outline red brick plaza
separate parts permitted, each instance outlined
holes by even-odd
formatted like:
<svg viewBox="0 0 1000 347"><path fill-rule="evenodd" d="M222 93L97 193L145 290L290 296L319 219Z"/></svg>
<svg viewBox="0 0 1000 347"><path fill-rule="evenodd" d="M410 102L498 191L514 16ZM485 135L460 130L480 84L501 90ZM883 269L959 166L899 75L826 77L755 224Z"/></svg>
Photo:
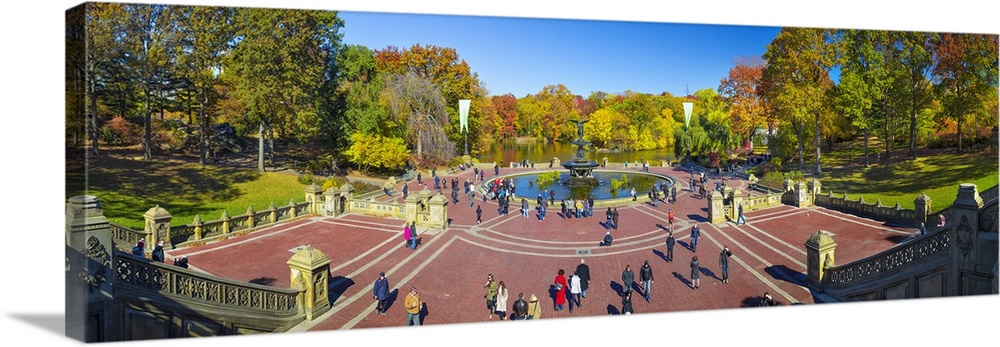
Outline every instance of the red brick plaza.
<svg viewBox="0 0 1000 347"><path fill-rule="evenodd" d="M837 243L836 264L845 264L888 249L910 236L916 229L895 227L826 209L780 206L746 213L747 224L728 223L713 225L706 222L707 202L687 191L687 173L673 168L650 168L650 171L674 176L680 185L676 203L661 203L655 209L641 193L639 201L618 207L620 227L612 232L615 241L611 247L597 247L606 232L604 208L595 208L595 217L563 219L557 206L550 207L545 220L539 222L533 209L526 219L519 214L520 203L512 203L509 216L498 216L495 202L476 201L483 209L483 224L476 226L474 208L469 207L466 194L460 194L460 203L447 206L452 223L446 231L420 230L420 244L415 251L404 247L402 232L404 221L349 214L335 218L308 218L208 245L168 252L167 258L188 254L193 268L222 277L280 287L290 286L288 259L299 246L312 245L330 257L332 309L317 320L300 324L293 331L343 329L405 325L405 312L402 303L411 285L417 288L426 306L423 324L465 323L490 321L485 304L483 287L488 273L506 283L509 293L507 313L520 292L539 297L543 310L542 319L617 314L621 308L621 272L630 264L638 279L639 267L648 260L654 273L650 303L638 295L632 295L635 313L754 307L765 290L781 305L822 303L825 299L804 287L806 267L805 241L820 229L832 232ZM560 268L570 276L584 258L593 278L581 308L555 312L549 288ZM391 285L388 315L375 314L371 283L384 271ZM672 208L676 214L674 262L665 262L667 211ZM722 283L718 258L723 245L732 249L729 284ZM689 261L697 253L702 268L700 289L691 289ZM690 229L697 223L703 232L696 253L688 249ZM409 186L411 194L425 189L414 181L406 182ZM472 170L443 178L472 178ZM729 186L744 189L747 182L731 179ZM500 175L527 170L504 168ZM493 177L491 168L485 178Z"/></svg>

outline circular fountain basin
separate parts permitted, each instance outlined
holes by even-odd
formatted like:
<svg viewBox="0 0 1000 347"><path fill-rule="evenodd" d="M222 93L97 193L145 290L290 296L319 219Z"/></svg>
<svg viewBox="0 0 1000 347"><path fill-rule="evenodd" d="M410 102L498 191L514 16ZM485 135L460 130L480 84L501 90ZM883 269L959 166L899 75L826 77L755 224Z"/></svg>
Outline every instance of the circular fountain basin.
<svg viewBox="0 0 1000 347"><path fill-rule="evenodd" d="M517 173L488 178L479 188L481 193L488 183L497 179L513 179L516 189L516 198L527 198L533 205L539 194L548 201L549 195L548 191L555 191L556 200L571 199L583 199L592 198L596 201L607 200L618 200L627 199L631 202L631 188L635 188L639 201L648 201L647 194L656 184L665 184L670 187L676 184L676 180L670 176L655 173L620 170L592 170L592 176L597 185L568 185L563 183L567 180L573 178L570 172L565 170L559 170L559 179L552 181L539 181L539 174L553 171L551 170L526 173ZM618 189L614 189L612 180L623 181L623 174L628 183L618 185Z"/></svg>

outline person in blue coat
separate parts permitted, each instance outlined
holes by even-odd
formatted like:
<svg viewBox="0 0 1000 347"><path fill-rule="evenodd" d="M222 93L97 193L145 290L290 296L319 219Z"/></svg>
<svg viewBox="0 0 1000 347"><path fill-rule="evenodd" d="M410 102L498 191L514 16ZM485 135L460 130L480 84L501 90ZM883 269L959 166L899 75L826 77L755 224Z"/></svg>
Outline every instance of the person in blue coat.
<svg viewBox="0 0 1000 347"><path fill-rule="evenodd" d="M700 236L700 228L696 225L694 225L691 231L690 238L691 236L691 251L696 252L697 247L698 239Z"/></svg>
<svg viewBox="0 0 1000 347"><path fill-rule="evenodd" d="M386 312L386 302L388 298L389 294L389 284L384 272L383 271L375 281L373 288L373 299L377 300L376 312L385 316Z"/></svg>

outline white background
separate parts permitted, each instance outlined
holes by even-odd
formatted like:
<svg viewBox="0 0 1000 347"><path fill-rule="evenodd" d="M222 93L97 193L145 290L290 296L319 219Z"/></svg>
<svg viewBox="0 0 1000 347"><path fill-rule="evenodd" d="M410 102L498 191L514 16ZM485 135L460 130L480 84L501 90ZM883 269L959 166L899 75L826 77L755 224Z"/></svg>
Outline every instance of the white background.
<svg viewBox="0 0 1000 347"><path fill-rule="evenodd" d="M998 295L973 298L920 299L893 302L649 314L629 316L553 319L527 323L483 323L424 327L419 329L394 328L270 335L266 336L169 340L129 343L133 345L163 346L172 345L207 346L220 343L260 346L269 344L366 345L476 345L619 346L641 344L674 345L767 345L936 344L961 345L969 342L982 345L994 340L1000 303ZM63 39L64 11L79 2L62 0L45 2L25 0L4 6L0 19L3 36L0 115L3 146L0 152L0 169L3 187L0 231L3 235L3 312L0 317L5 345L68 345L76 342L64 337L62 254L65 200L63 136ZM817 5L783 4L779 1L650 1L660 6L632 0L602 1L556 1L526 0L504 1L313 1L291 0L273 2L257 1L187 1L183 4L265 6L362 11L592 19L783 26L800 26L999 33L1000 26L996 10L974 1L905 2L855 1L828 2Z"/></svg>

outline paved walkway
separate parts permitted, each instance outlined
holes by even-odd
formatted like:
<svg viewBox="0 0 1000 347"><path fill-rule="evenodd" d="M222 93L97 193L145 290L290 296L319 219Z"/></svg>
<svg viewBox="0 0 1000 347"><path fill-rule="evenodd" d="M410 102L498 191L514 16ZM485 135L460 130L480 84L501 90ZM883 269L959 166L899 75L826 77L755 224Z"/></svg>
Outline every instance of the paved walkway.
<svg viewBox="0 0 1000 347"><path fill-rule="evenodd" d="M495 202L476 201L483 209L483 225L476 225L474 207L469 208L467 195L460 194L460 203L448 206L451 228L438 232L420 231L420 246L415 250L404 248L402 235L403 221L349 214L336 218L310 218L266 229L252 234L202 246L168 252L168 258L188 254L193 268L223 277L280 287L291 285L286 261L299 246L312 245L331 257L331 310L316 320L302 323L292 331L342 329L404 325L405 315L402 302L411 285L417 287L425 304L424 324L497 321L486 311L483 286L488 273L509 287L508 313L519 292L537 295L543 304L543 318L618 314L621 307L621 272L628 263L636 273L644 261L650 261L654 276L650 303L637 294L633 298L635 313L753 307L766 290L782 305L820 303L826 298L814 294L804 286L806 267L804 242L820 228L833 233L838 246L836 257L838 265L854 261L897 245L916 230L886 226L881 223L821 208L800 209L782 206L746 213L747 225L705 223L707 202L686 191L688 173L670 168L653 168L649 171L675 176L680 184L676 203L660 203L657 208L643 201L618 207L621 226L612 232L616 239L612 247L597 247L606 232L603 209L595 211L596 216L583 219L563 219L557 206L551 207L545 221L538 220L533 209L527 218L521 217L516 203L507 217L498 215ZM570 313L566 310L554 312L549 287L560 268L571 274L583 258L590 268L592 279L583 306ZM391 284L388 315L375 315L370 286L380 272L385 272ZM666 217L671 207L676 214L674 262L665 261ZM732 249L729 284L721 283L718 256L723 245ZM702 267L700 289L691 289L689 261L697 254ZM697 223L703 231L696 253L688 249L690 229ZM410 194L424 189L414 181L399 183L409 185ZM473 176L471 169L454 176L462 181ZM731 187L744 188L747 182L730 179ZM506 168L500 174L524 170Z"/></svg>

